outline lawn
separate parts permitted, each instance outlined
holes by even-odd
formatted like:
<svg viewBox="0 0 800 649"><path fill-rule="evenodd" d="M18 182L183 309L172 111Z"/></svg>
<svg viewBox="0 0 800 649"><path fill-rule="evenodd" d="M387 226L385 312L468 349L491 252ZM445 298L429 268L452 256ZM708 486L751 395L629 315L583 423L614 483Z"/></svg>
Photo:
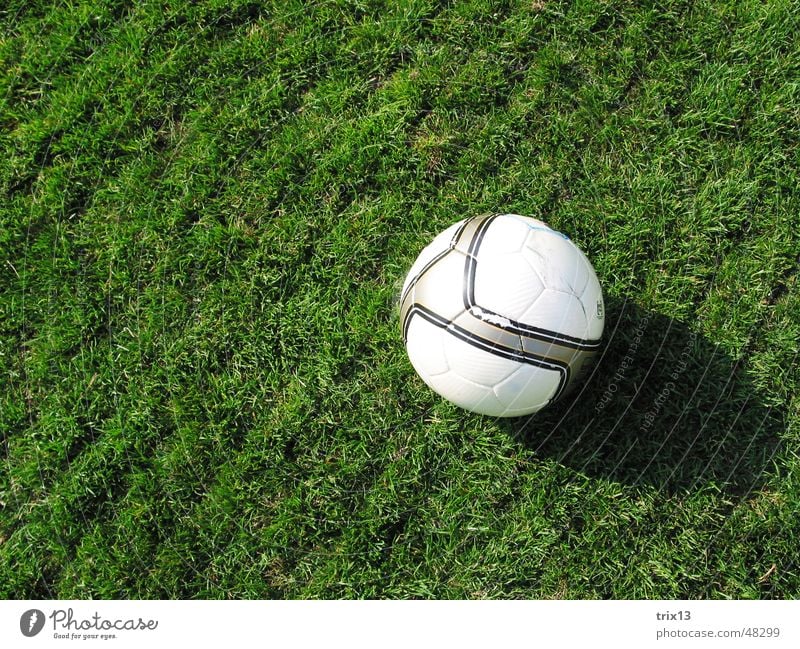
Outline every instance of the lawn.
<svg viewBox="0 0 800 649"><path fill-rule="evenodd" d="M318 2L6 0L0 17L0 598L800 598L800 374L796 357L800 335L800 5L797 1L645 2L472 1ZM570 397L527 419L493 419L464 412L428 391L407 360L399 329L397 301L406 271L430 238L455 221L488 210L532 215L567 234L587 253L605 290L607 315L603 352L589 380Z"/></svg>

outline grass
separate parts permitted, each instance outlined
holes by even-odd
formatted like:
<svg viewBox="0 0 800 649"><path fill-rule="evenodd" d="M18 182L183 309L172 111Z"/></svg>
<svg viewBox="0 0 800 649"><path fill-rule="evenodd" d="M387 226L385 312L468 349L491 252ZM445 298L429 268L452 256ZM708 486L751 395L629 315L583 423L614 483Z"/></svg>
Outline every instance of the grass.
<svg viewBox="0 0 800 649"><path fill-rule="evenodd" d="M0 12L0 467L0 596L79 598L783 598L800 596L800 412L798 392L800 213L800 53L797 2L450 2L151 2L10 0ZM452 221L489 209L531 214L568 234L590 255L609 302L606 347L595 372L580 394L527 420L501 421L465 413L432 394L413 373L398 333L397 296L404 274L423 244Z"/></svg>

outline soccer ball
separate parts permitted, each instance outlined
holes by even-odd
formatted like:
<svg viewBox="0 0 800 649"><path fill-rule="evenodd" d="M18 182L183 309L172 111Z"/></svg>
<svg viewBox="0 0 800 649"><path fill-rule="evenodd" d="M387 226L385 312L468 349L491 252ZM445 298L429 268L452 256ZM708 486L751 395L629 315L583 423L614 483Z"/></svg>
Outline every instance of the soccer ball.
<svg viewBox="0 0 800 649"><path fill-rule="evenodd" d="M422 251L405 279L400 301L400 321L410 362L426 384L441 396L468 410L489 416L508 417L532 414L567 393L586 373L600 345L604 322L603 294L592 265L578 247L564 235L533 218L512 214L486 214L459 221L440 234Z"/></svg>

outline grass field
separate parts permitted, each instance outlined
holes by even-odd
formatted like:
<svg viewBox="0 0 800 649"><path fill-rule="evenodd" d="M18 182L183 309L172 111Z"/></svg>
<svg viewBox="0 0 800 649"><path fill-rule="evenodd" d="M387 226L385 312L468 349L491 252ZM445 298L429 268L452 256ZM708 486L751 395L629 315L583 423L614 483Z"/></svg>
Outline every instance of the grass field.
<svg viewBox="0 0 800 649"><path fill-rule="evenodd" d="M800 2L771 1L677 2L434 1L277 3L6 0L0 14L0 596L7 598L768 598L800 596L800 375L798 371L800 219ZM497 420L466 413L429 392L407 361L398 327L397 298L406 271L429 238L454 221L488 210L530 214L569 234L594 263L607 298L605 348L584 389L527 420Z"/></svg>

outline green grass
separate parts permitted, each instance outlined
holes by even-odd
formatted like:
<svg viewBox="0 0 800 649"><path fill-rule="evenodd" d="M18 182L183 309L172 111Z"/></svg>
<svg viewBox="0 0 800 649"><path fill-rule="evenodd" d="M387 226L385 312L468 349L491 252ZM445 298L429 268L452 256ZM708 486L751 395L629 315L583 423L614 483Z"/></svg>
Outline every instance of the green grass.
<svg viewBox="0 0 800 649"><path fill-rule="evenodd" d="M800 210L800 3L780 1L670 2L290 2L282 3L9 0L0 17L0 597L268 598L399 597L475 598L764 598L800 596L800 404L798 397ZM413 373L398 333L396 297L406 270L430 237L454 221L489 209L531 214L570 235L592 259L608 299L606 348L584 391L525 421L501 421L469 414L435 397ZM688 358L672 390L670 368Z"/></svg>

